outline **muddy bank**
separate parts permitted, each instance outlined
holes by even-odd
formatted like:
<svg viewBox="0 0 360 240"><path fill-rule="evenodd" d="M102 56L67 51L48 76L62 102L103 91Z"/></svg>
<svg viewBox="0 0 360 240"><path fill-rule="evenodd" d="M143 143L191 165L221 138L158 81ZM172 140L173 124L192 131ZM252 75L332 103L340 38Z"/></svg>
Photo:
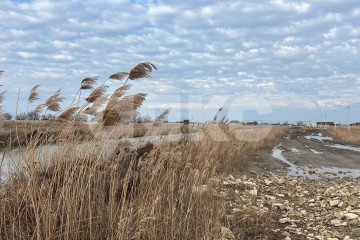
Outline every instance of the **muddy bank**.
<svg viewBox="0 0 360 240"><path fill-rule="evenodd" d="M261 151L255 156L254 160L250 165L250 169L259 172L270 172L277 175L300 176L316 179L327 177L331 178L336 177L360 177L360 147L348 145L344 145L338 142L331 137L325 135L321 132L317 130L310 130L304 132L292 127L284 138L274 148Z"/></svg>

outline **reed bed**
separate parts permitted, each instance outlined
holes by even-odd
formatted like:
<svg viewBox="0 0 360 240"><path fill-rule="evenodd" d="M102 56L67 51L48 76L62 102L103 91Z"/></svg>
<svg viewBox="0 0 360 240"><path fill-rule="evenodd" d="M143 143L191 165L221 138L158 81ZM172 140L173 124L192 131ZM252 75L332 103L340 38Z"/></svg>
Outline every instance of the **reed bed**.
<svg viewBox="0 0 360 240"><path fill-rule="evenodd" d="M351 126L350 128L350 132L348 126L337 126L336 128L333 126L334 127L330 127L326 128L326 131L332 136L338 140L346 144L360 145L360 126Z"/></svg>
<svg viewBox="0 0 360 240"><path fill-rule="evenodd" d="M53 111L57 115L55 120L43 122L4 122L2 132L6 135L3 146L4 150L3 155L12 150L14 145L25 149L20 159L0 182L0 239L165 239L221 239L225 213L224 200L213 185L217 177L237 169L244 168L255 152L259 149L273 144L286 129L260 126L250 129L244 126L234 125L223 122L219 124L164 124L170 109L158 116L154 123L140 124L135 121L136 111L147 97L143 92L128 96L126 92L130 87L127 81L149 76L156 67L150 63L141 63L128 72L113 73L101 86L96 86L100 77L88 77L83 79L76 95L70 106L61 110L63 99L60 90L36 107L36 111ZM181 139L155 142L140 139L132 143L127 137L160 136L178 135ZM107 95L106 81L125 81L113 94ZM38 100L38 90L41 86L35 86L30 93L28 106ZM84 116L96 116L92 122L84 122ZM227 139L223 140L216 137L216 131L223 133ZM200 134L202 138L194 140L190 134ZM47 153L39 154L37 150L40 145ZM88 90L92 91L88 96L82 97Z"/></svg>

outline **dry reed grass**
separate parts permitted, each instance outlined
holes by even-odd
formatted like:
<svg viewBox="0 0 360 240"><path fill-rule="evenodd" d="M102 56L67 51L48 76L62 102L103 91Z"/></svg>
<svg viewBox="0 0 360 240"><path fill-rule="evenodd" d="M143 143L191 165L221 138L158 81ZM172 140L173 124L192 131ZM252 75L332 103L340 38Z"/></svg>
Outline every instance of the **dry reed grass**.
<svg viewBox="0 0 360 240"><path fill-rule="evenodd" d="M13 171L0 184L0 239L141 239L221 239L221 229L225 212L223 199L213 190L211 180L219 174L244 167L258 149L273 143L283 132L283 128L270 129L270 134L264 135L268 130L257 127L255 135L262 135L262 139L251 142L239 139L234 130L241 127L223 123L217 127L213 124L203 125L164 125L160 128L153 124L134 124L135 112L145 100L146 94L124 95L130 85L125 85L116 90L108 100L103 85L96 89L94 85L99 78L87 78L82 81L81 89L95 89L86 100L85 105L92 103L90 108L70 106L57 117L64 121L33 122L28 130L29 125L20 122L6 123L10 134L16 135L16 139L26 139L23 144L26 151ZM193 141L185 135L179 140L154 143L138 141L132 144L117 138L127 136L147 136L156 135L185 134L197 132L207 136L198 141ZM128 79L135 79L149 76L156 67L150 63L141 63L131 70ZM58 91L43 104L48 110L59 111L63 99ZM77 122L76 118L88 113L94 114L99 124L90 131L91 124ZM218 127L227 137L229 141L220 141L211 134ZM49 154L37 155L35 148L40 145L49 148ZM127 76L119 73L110 79L121 80ZM169 112L165 111L159 118L163 121ZM63 144L49 147L49 143L61 142ZM79 135L87 136L80 143ZM80 131L90 132L89 137ZM51 132L51 142L46 138ZM11 150L11 143L4 146ZM124 126L128 126L128 134Z"/></svg>
<svg viewBox="0 0 360 240"><path fill-rule="evenodd" d="M28 99L28 103L31 103L39 99L39 96L38 89L40 86L41 85L37 85L33 87L30 91L30 93Z"/></svg>
<svg viewBox="0 0 360 240"><path fill-rule="evenodd" d="M46 110L48 110L52 111L57 112L61 110L60 103L64 101L64 98L60 96L61 92L61 90L59 90L55 92L54 95L53 95L46 100L45 104Z"/></svg>
<svg viewBox="0 0 360 240"><path fill-rule="evenodd" d="M332 136L338 140L346 144L360 145L360 126L351 126L350 131L348 130L348 126L337 126L335 130L335 127L330 127L325 130Z"/></svg>

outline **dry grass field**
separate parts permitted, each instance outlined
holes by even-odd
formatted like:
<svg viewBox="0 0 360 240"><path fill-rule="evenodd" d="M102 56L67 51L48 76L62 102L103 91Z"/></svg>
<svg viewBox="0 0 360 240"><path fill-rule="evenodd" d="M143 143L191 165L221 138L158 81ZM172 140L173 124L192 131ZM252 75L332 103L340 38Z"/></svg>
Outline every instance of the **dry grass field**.
<svg viewBox="0 0 360 240"><path fill-rule="evenodd" d="M252 126L231 125L227 123L195 125L163 124L164 113L155 120L156 124L133 124L134 114L145 99L146 94L125 95L128 85L123 85L105 100L99 100L107 93L101 84L87 97L83 106L77 105L69 107L59 113L56 121L27 123L21 122L2 122L2 128L4 154L19 145L26 150L16 167L0 181L0 239L160 239L220 239L224 236L223 226L230 225L225 216L225 201L213 186L218 181L217 177L238 170L244 169L257 150L274 145L279 137L284 134L286 127ZM118 80L125 78L134 79L148 76L154 66L149 63L143 63L131 70L130 74L118 73L109 78ZM56 112L60 111L61 95L57 92L41 106ZM153 142L144 140L146 136L169 136L173 134L181 136L178 140ZM99 118L91 123L79 122L78 114L94 114ZM87 78L82 81L80 90L92 89L96 81L92 78ZM38 146L49 147L50 154L38 155L34 152ZM116 140L115 148L107 148L106 143ZM202 137L194 141L190 135L195 133ZM139 137L135 144L125 137ZM50 144L56 144L61 140L62 144L50 149ZM85 144L81 151L77 146ZM37 88L30 93L36 95ZM218 139L221 134L226 140Z"/></svg>
<svg viewBox="0 0 360 240"><path fill-rule="evenodd" d="M348 130L348 126L337 126L335 130L335 127L327 128L326 131L332 136L336 139L342 142L347 144L360 145L360 126L351 126L350 131Z"/></svg>
<svg viewBox="0 0 360 240"><path fill-rule="evenodd" d="M51 159L34 158L32 154L35 139L29 142L27 156L19 166L16 172L8 179L1 183L0 199L1 239L100 239L105 236L110 239L215 239L220 237L224 214L223 201L211 188L212 179L220 174L231 172L234 168L243 168L257 149L271 145L282 132L283 128L274 128L264 140L253 142L245 142L233 139L232 141L218 141L208 138L201 141L189 141L185 139L177 142L164 142L156 145L144 142L135 147L131 147L128 142L119 141L117 148L112 151L106 151L100 145L109 139L102 139L94 142L80 152L73 147L78 141L69 141L56 152Z"/></svg>

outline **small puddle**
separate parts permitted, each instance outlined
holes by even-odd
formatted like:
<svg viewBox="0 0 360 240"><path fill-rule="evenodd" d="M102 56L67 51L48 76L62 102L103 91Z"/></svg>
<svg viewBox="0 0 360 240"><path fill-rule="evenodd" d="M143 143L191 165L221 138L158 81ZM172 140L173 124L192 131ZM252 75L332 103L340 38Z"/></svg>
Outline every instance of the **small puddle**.
<svg viewBox="0 0 360 240"><path fill-rule="evenodd" d="M336 148L344 150L348 150L358 152L360 152L360 147L355 147L347 145L335 144L331 145L324 145L328 147Z"/></svg>
<svg viewBox="0 0 360 240"><path fill-rule="evenodd" d="M299 153L300 151L299 150L295 148L291 148L291 151L294 153Z"/></svg>
<svg viewBox="0 0 360 240"><path fill-rule="evenodd" d="M309 148L311 149L309 150L315 154L322 154L322 152L318 152L317 150Z"/></svg>
<svg viewBox="0 0 360 240"><path fill-rule="evenodd" d="M301 167L294 164L287 160L283 154L283 150L278 147L275 147L272 152L272 157L288 165L289 167L289 171L287 175L291 177L304 177L316 180L324 178L333 178L337 177L339 178L348 177L355 178L360 177L360 169L336 168L338 167Z"/></svg>
<svg viewBox="0 0 360 240"><path fill-rule="evenodd" d="M331 137L322 136L322 134L317 134L319 135L313 135L305 136L306 139L309 140L313 139L321 141L321 142L326 141L333 141L333 138Z"/></svg>

